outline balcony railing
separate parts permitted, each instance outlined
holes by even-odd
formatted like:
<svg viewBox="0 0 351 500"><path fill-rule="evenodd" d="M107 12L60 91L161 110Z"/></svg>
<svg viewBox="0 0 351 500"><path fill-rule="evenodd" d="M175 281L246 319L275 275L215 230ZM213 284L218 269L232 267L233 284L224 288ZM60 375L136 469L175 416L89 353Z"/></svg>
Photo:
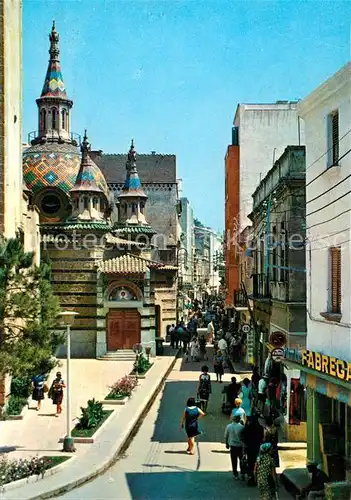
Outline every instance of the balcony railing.
<svg viewBox="0 0 351 500"><path fill-rule="evenodd" d="M253 291L252 296L258 298L270 298L269 288L269 284L267 280L267 276L263 273L256 273L258 274L253 274Z"/></svg>
<svg viewBox="0 0 351 500"><path fill-rule="evenodd" d="M234 306L237 307L247 307L247 302L246 297L242 290L238 290L234 291Z"/></svg>
<svg viewBox="0 0 351 500"><path fill-rule="evenodd" d="M28 137L28 143L30 144L34 142L40 142L41 140L44 142L57 142L59 135L59 131L47 131L44 138L44 131L40 130L29 132ZM69 136L70 140L77 145L81 144L81 135L73 132L71 132L64 135ZM63 139L63 142L67 142L67 139Z"/></svg>

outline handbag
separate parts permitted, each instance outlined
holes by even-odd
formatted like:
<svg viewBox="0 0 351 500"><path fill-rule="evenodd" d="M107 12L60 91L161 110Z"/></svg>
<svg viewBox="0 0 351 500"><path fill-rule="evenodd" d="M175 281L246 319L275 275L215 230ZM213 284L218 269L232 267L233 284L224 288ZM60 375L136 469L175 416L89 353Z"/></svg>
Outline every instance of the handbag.
<svg viewBox="0 0 351 500"><path fill-rule="evenodd" d="M49 391L49 387L47 383L44 383L43 390L44 393L48 393Z"/></svg>

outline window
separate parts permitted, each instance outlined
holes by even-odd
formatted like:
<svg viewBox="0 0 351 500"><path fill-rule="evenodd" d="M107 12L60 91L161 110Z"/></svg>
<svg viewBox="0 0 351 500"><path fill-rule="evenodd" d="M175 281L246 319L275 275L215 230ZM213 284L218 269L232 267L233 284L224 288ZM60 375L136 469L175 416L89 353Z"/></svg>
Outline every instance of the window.
<svg viewBox="0 0 351 500"><path fill-rule="evenodd" d="M84 209L88 209L89 205L89 202L88 197L84 197Z"/></svg>
<svg viewBox="0 0 351 500"><path fill-rule="evenodd" d="M272 233L273 231L271 244L272 248L272 271L271 275L272 277L272 281L275 282L277 281L277 263L278 265L277 258L277 241L276 226L273 226L272 231Z"/></svg>
<svg viewBox="0 0 351 500"><path fill-rule="evenodd" d="M136 212L136 208L137 206L134 202L132 205L132 213L135 214Z"/></svg>
<svg viewBox="0 0 351 500"><path fill-rule="evenodd" d="M40 130L45 130L46 128L46 110L44 109L43 108L40 112Z"/></svg>
<svg viewBox="0 0 351 500"><path fill-rule="evenodd" d="M330 265L331 275L330 277L331 281L331 312L334 313L341 314L341 247L334 247L330 249L331 261L331 267Z"/></svg>
<svg viewBox="0 0 351 500"><path fill-rule="evenodd" d="M127 204L124 204L123 207L124 214L127 214Z"/></svg>
<svg viewBox="0 0 351 500"><path fill-rule="evenodd" d="M143 215L144 211L145 204L146 203L142 202L140 204L140 210Z"/></svg>
<svg viewBox="0 0 351 500"><path fill-rule="evenodd" d="M98 198L93 198L93 208L96 209L97 209L98 205Z"/></svg>
<svg viewBox="0 0 351 500"><path fill-rule="evenodd" d="M52 129L56 129L56 116L57 112L56 108L52 108L51 113Z"/></svg>
<svg viewBox="0 0 351 500"><path fill-rule="evenodd" d="M66 111L64 108L61 112L62 120L62 129L66 129L67 124L66 121Z"/></svg>
<svg viewBox="0 0 351 500"><path fill-rule="evenodd" d="M60 209L61 208L61 204L60 199L55 195L57 194L49 194L44 196L41 202L41 210L48 215L52 215L57 213Z"/></svg>
<svg viewBox="0 0 351 500"><path fill-rule="evenodd" d="M329 114L328 117L328 167L334 166L338 165L339 155L339 114L338 109Z"/></svg>

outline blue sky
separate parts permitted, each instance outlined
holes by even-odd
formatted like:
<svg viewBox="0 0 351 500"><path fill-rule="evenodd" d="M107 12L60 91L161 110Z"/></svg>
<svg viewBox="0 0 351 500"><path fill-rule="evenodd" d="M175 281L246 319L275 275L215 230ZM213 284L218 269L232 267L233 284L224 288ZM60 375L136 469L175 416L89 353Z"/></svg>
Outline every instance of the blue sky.
<svg viewBox="0 0 351 500"><path fill-rule="evenodd" d="M24 0L23 29L24 84L23 99L24 121L24 140L29 132L37 128L37 111L35 100L40 95L48 60L48 35L54 18L60 36L61 66L69 97L74 100L71 130L81 134L86 126L93 148L111 153L126 152L133 137L139 152L173 153L177 155L178 177L183 179L183 195L190 199L197 217L206 225L222 230L224 223L224 156L231 139L231 128L236 106L240 102L274 102L279 99L291 100L303 97L347 62L350 57L350 1L274 1L200 0L178 1Z"/></svg>

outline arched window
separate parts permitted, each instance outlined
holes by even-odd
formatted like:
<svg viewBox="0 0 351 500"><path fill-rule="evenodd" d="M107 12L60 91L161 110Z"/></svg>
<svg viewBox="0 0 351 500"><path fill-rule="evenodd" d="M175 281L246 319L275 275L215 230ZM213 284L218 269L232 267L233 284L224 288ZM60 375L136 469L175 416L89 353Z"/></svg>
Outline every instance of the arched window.
<svg viewBox="0 0 351 500"><path fill-rule="evenodd" d="M135 214L136 212L136 208L137 206L134 202L132 205L132 213Z"/></svg>
<svg viewBox="0 0 351 500"><path fill-rule="evenodd" d="M89 202L88 197L84 197L84 209L88 209L89 205Z"/></svg>
<svg viewBox="0 0 351 500"><path fill-rule="evenodd" d="M98 198L93 198L93 208L96 209L97 209L98 205Z"/></svg>
<svg viewBox="0 0 351 500"><path fill-rule="evenodd" d="M43 107L40 112L40 130L45 130L46 128L46 111Z"/></svg>
<svg viewBox="0 0 351 500"><path fill-rule="evenodd" d="M145 204L146 203L142 202L140 204L140 210L143 215L144 212Z"/></svg>
<svg viewBox="0 0 351 500"><path fill-rule="evenodd" d="M65 109L62 109L61 113L62 119L62 129L66 129L67 128L66 111Z"/></svg>
<svg viewBox="0 0 351 500"><path fill-rule="evenodd" d="M52 108L51 111L51 115L52 129L56 129L57 125L57 110L56 108Z"/></svg>
<svg viewBox="0 0 351 500"><path fill-rule="evenodd" d="M127 204L124 204L123 206L124 214L128 213L127 212Z"/></svg>
<svg viewBox="0 0 351 500"><path fill-rule="evenodd" d="M79 198L76 198L75 201L75 208L78 209L79 209Z"/></svg>

